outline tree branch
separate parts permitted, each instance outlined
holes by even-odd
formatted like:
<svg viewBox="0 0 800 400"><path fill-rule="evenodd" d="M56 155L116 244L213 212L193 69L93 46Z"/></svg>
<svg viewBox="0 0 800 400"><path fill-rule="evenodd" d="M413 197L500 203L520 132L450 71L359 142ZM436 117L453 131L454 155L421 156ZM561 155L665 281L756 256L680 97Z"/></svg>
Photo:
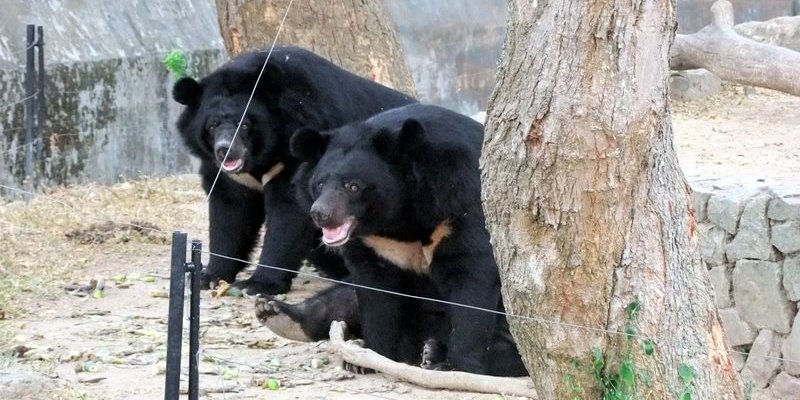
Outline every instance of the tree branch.
<svg viewBox="0 0 800 400"><path fill-rule="evenodd" d="M712 5L713 23L694 34L676 36L670 52L670 68L676 70L705 68L723 79L747 85L764 87L800 96L800 58L800 53L778 46L760 43L740 35L733 30L733 9L729 0L718 0Z"/></svg>
<svg viewBox="0 0 800 400"><path fill-rule="evenodd" d="M465 391L518 396L523 396L533 399L537 398L535 390L531 388L532 384L529 378L508 378L474 374L463 372L440 371L428 370L396 362L380 355L371 350L357 346L344 340L344 333L347 325L343 322L333 321L329 332L331 349L345 361L358 366L375 370L411 383L427 388Z"/></svg>

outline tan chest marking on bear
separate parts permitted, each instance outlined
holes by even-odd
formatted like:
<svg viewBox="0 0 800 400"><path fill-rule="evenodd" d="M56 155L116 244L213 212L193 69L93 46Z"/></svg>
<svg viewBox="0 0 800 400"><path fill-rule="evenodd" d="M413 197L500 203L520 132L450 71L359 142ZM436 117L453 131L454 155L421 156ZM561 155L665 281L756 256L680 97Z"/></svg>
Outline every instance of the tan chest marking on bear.
<svg viewBox="0 0 800 400"><path fill-rule="evenodd" d="M440 242L452 232L447 220L436 227L431 236L431 244L424 246L419 241L415 242L404 242L374 235L367 236L362 239L364 244L372 249L381 257L389 261L393 264L402 269L411 271L421 275L426 275L430 273L430 266L433 259L434 253Z"/></svg>
<svg viewBox="0 0 800 400"><path fill-rule="evenodd" d="M232 174L228 174L233 180L242 185L257 191L262 192L264 187L268 183L276 176L282 172L285 167L284 163L280 162L276 164L262 176L261 183L250 174L248 173Z"/></svg>

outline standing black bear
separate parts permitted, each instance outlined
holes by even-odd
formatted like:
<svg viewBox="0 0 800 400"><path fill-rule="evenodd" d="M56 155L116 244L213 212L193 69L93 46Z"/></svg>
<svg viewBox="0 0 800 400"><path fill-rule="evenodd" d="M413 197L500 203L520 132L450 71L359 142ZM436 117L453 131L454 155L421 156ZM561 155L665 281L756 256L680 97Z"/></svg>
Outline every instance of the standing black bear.
<svg viewBox="0 0 800 400"><path fill-rule="evenodd" d="M316 246L315 229L306 211L297 206L289 185L299 162L289 154L289 138L299 128L331 129L353 121L365 119L384 110L415 102L413 98L350 73L308 51L295 47L275 47L234 141L234 134L267 56L266 50L238 56L198 82L191 78L184 78L175 83L173 94L176 101L187 106L177 122L177 127L190 151L201 160L200 172L204 189L208 193L220 168L224 171L219 177L209 199L210 231L210 251L230 258L212 256L201 282L204 288L221 279L232 283L245 264L234 259L247 259L255 246L259 230L266 218L266 233L259 263L295 270ZM288 291L294 273L258 267L252 278L234 284L250 293L276 294ZM318 252L315 263L334 267L342 262Z"/></svg>
<svg viewBox="0 0 800 400"><path fill-rule="evenodd" d="M295 132L291 142L292 155L304 161L294 177L298 200L322 230L322 241L330 247L338 248L343 255L353 283L408 294L430 297L491 310L501 310L500 283L481 204L478 160L482 144L483 126L469 118L439 107L414 104L381 113L363 122L354 123L326 133L306 128ZM509 340L507 323L503 315L457 306L439 305L433 310L426 302L361 288L355 288L359 313L351 313L360 319L360 331L367 347L394 360L405 361L410 355L401 353L408 332L420 328L420 319L442 310L439 326L427 327L432 337L447 347L445 361L433 367L502 375L523 375L525 370L515 346ZM419 353L426 338L418 338L410 348ZM445 337L436 337L438 331L449 332ZM257 311L264 317L264 301ZM312 317L303 329L315 324Z"/></svg>

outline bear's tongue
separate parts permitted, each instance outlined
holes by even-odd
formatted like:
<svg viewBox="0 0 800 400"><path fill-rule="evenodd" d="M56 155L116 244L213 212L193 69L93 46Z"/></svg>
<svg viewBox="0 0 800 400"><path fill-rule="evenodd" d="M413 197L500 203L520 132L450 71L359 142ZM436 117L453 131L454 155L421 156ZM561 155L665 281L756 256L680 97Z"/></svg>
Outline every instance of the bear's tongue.
<svg viewBox="0 0 800 400"><path fill-rule="evenodd" d="M347 241L353 221L349 220L337 227L331 228L322 228L323 241L326 245L330 245L334 246L343 244Z"/></svg>
<svg viewBox="0 0 800 400"><path fill-rule="evenodd" d="M222 165L223 169L227 171L232 171L236 170L240 167L242 163L242 159L227 159Z"/></svg>

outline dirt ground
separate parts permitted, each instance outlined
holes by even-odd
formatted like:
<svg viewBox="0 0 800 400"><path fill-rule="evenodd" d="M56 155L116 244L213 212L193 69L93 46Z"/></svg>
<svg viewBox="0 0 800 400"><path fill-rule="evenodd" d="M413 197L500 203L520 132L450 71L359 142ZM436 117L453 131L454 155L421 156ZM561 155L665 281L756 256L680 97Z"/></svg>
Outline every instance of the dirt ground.
<svg viewBox="0 0 800 400"><path fill-rule="evenodd" d="M17 386L31 399L163 399L169 256L168 231L183 230L207 243L207 212L197 176L185 176L139 180L106 187L95 185L55 189L28 202L17 201L0 204L0 379L6 374L25 374L30 383ZM211 298L206 291L202 296L200 385L205 399L497 399L501 396L427 390L378 374L357 376L339 369L339 360L327 353L327 343L300 343L278 338L253 318L253 299L234 297ZM799 188L797 170L800 163L800 98L775 93L732 86L719 96L673 105L676 147L688 180L727 179L760 182L782 182ZM298 299L324 286L311 278L298 278L288 299ZM185 340L183 364L185 386L188 351Z"/></svg>

